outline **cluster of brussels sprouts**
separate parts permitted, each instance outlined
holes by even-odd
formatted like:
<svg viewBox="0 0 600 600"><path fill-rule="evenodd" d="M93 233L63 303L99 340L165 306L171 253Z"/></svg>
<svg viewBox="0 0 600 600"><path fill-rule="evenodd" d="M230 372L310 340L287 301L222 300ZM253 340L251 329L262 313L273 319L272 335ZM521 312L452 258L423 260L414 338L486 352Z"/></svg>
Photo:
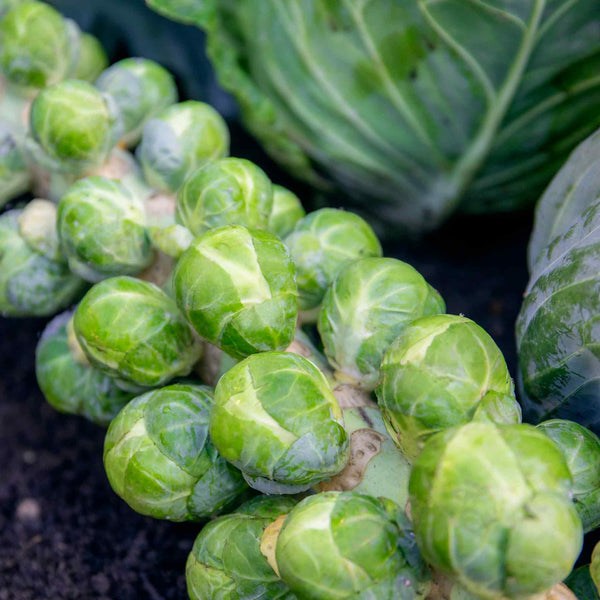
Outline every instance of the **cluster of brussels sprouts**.
<svg viewBox="0 0 600 600"><path fill-rule="evenodd" d="M441 295L409 264L384 256L376 235L362 218L342 210L325 208L306 215L298 198L247 160L230 157L226 122L210 107L197 101L178 102L173 78L160 65L143 59L127 59L107 68L102 50L46 4L21 1L0 20L0 66L6 83L0 109L13 111L0 176L8 180L6 201L32 185L45 196L0 214L0 311L9 316L50 315L80 300L76 307L53 318L36 349L38 385L52 407L108 425L103 460L112 489L136 511L159 519L210 521L202 530L189 557L186 574L190 599L390 599L459 594L481 598L522 598L545 592L569 575L581 549L583 533L600 526L600 439L577 424L556 419L535 427L524 425L504 357L489 335L467 317L448 315ZM21 52L20 38L35 35L47 42ZM15 119L21 110L30 114L26 125ZM137 145L136 158L124 149Z"/></svg>

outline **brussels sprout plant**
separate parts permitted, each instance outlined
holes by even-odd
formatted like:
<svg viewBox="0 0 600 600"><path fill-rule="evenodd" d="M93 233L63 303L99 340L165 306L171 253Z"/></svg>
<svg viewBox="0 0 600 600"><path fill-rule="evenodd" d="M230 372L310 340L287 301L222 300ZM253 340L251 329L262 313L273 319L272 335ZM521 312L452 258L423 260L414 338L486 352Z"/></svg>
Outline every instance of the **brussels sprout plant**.
<svg viewBox="0 0 600 600"><path fill-rule="evenodd" d="M581 522L572 501L572 483L569 469L559 448L542 432L529 425L500 425L479 422L454 427L431 437L414 463L409 486L412 518L418 542L425 559L442 572L448 575L478 598L523 598L543 592L564 579L570 572L581 549L583 536Z"/></svg>
<svg viewBox="0 0 600 600"><path fill-rule="evenodd" d="M93 283L109 276L135 274L147 267L153 258L149 234L146 228L146 220L143 202L118 181L95 176L83 179L74 184L61 199L58 208L58 218L57 225L62 248L72 272Z"/></svg>
<svg viewBox="0 0 600 600"><path fill-rule="evenodd" d="M309 311L319 306L327 289L342 268L348 264L362 258L382 256L381 246L375 234L369 225L357 215L337 209L321 209L309 214L298 222L293 231L284 239L296 267L299 296L299 307L301 311Z"/></svg>
<svg viewBox="0 0 600 600"><path fill-rule="evenodd" d="M176 216L177 221L186 227L196 236L221 226L236 224L251 228L266 228L273 204L273 192L271 182L261 169L248 160L235 158L226 158L210 163L196 171L188 178L178 194Z"/></svg>
<svg viewBox="0 0 600 600"><path fill-rule="evenodd" d="M74 328L77 339L91 364L106 374L143 388L163 385L175 377L189 374L200 355L201 347L191 328L171 298L154 284L125 276L120 276L103 280L91 288L76 309L74 317Z"/></svg>
<svg viewBox="0 0 600 600"><path fill-rule="evenodd" d="M58 411L82 416L101 425L107 425L135 395L120 388L115 380L96 369L89 364L81 361L79 356L73 351L72 342L69 338L68 326L72 318L72 311L67 311L54 318L45 329L36 349L36 375L38 383L48 403Z"/></svg>
<svg viewBox="0 0 600 600"><path fill-rule="evenodd" d="M558 419L553 419L539 424L538 428L554 441L561 451L568 466L573 480L573 495L575 506L580 517L585 533L600 528L600 440L593 432L574 422Z"/></svg>
<svg viewBox="0 0 600 600"><path fill-rule="evenodd" d="M297 304L293 265L284 244L275 236L265 231L247 229L240 226L233 225L214 229L195 239L179 260L174 271L174 287L177 304L201 336L235 358L242 358L256 352L285 349L293 340L297 314Z"/></svg>
<svg viewBox="0 0 600 600"><path fill-rule="evenodd" d="M21 233L23 226L27 232L37 228L33 225L23 224L23 209L14 209L0 215L0 313L5 316L49 316L69 305L85 291L85 283L78 277L70 272L62 257L52 257L39 252ZM29 219L39 219L39 213L29 213ZM42 216L45 226L48 221Z"/></svg>
<svg viewBox="0 0 600 600"><path fill-rule="evenodd" d="M154 517L177 521L202 519L213 515L234 501L246 488L242 475L218 455L207 433L212 405L212 394L208 387L178 384L151 391L132 400L115 418L108 429L104 451L104 462L108 478L115 492L138 512Z"/></svg>
<svg viewBox="0 0 600 600"><path fill-rule="evenodd" d="M179 189L188 175L198 168L213 160L227 156L229 152L229 131L222 117L209 105L195 101L186 101L167 108L146 122L143 129L141 144L138 148L137 155L147 180L151 186L161 191L173 193Z"/></svg>
<svg viewBox="0 0 600 600"><path fill-rule="evenodd" d="M143 126L147 120L176 102L178 98L178 93L172 76L168 71L155 62L141 58L128 58L114 64L102 72L95 84L99 90L109 95L114 99L120 114L122 130L122 143L127 146L135 145L140 139Z"/></svg>
<svg viewBox="0 0 600 600"><path fill-rule="evenodd" d="M275 559L280 576L300 598L319 600L361 598L375 598L379 600L410 599L417 597L423 584L424 574L407 520L402 518L397 506L366 495L350 492L327 492L306 498L293 508L285 520L276 542Z"/></svg>
<svg viewBox="0 0 600 600"><path fill-rule="evenodd" d="M325 377L311 362L295 354L276 352L264 352L250 356L233 367L219 380L215 393L215 407L212 414L210 427L212 439L224 458L240 468L251 486L266 493L292 493L305 490L314 484L339 472L348 460L348 441L340 408Z"/></svg>
<svg viewBox="0 0 600 600"><path fill-rule="evenodd" d="M294 506L296 502L293 498L285 496L261 496L239 507L234 513L217 518L204 527L195 542L186 564L186 578L188 593L191 600L231 599L270 598L281 600L295 600L295 596L289 590L287 586L274 571L261 551L261 540L266 529L277 517L287 514Z"/></svg>
<svg viewBox="0 0 600 600"><path fill-rule="evenodd" d="M343 269L327 290L319 313L318 327L327 357L336 370L336 376L342 381L355 382L358 386L368 390L375 389L379 379L379 369L384 353L404 328L419 317L438 314L445 311L444 301L414 268L398 260L389 258L366 258L350 264Z"/></svg>
<svg viewBox="0 0 600 600"><path fill-rule="evenodd" d="M430 436L449 427L473 420L487 420L504 423L520 423L521 411L514 397L513 384L501 352L487 333L467 318L453 315L437 315L417 319L407 326L386 352L381 367L382 375L377 394L389 432L409 459L414 459Z"/></svg>
<svg viewBox="0 0 600 600"><path fill-rule="evenodd" d="M187 562L186 577L190 600L342 600L481 600L574 599L563 584L580 552L583 534L600 526L600 440L580 424L552 418L536 427L523 424L505 359L491 337L468 317L448 315L441 295L410 264L386 257L370 224L354 213L328 207L306 215L296 194L272 183L265 171L246 159L229 157L229 131L223 118L209 105L193 100L179 103L173 76L160 65L144 58L129 58L109 67L100 43L40 2L5 0L0 10L0 138L0 205L29 189L39 196L0 215L0 311L7 316L48 315L81 301L49 323L36 350L36 373L43 395L54 408L108 426L103 460L111 488L135 511L160 519L204 522ZM375 31L370 61L396 56L412 83L402 87L402 98L425 80L441 89L451 79L453 103L479 82L468 75L473 63L460 63L467 86L456 74L457 59L495 57L498 29L516 27L514 37L502 37L503 58L530 27L526 9L480 3L416 2L336 2L272 3L273 15L238 0L228 3L178 3L192 21L200 12L212 15L212 28L228 13L233 27L226 49L216 47L211 30L208 50L218 62L238 56L251 9L282 29L256 29L252 45L263 47L285 37L283 61L299 50L292 30L312 22L324 46L333 34L342 46L330 54L338 69L362 55L367 33ZM570 167L540 211L551 240L537 250L520 348L524 387L537 383L535 398L523 396L527 420L569 412L585 423L595 423L593 337L596 270L597 206L587 200L596 188L594 139L577 156L584 167ZM294 129L295 141L280 152L321 139L316 164L332 175L330 135L344 147L334 176L359 194L373 189L372 171L377 170L377 190L404 207L385 216L418 227L434 225L461 201L470 206L489 202L489 189L511 186L483 157L502 150L502 137L519 137L540 114L503 124L505 105L483 129L486 139L453 117L443 128L454 146L441 171L434 152L404 139L409 178L421 181L414 189L389 185L408 175L398 165L396 120L383 102L376 105L385 127L369 143L372 151L382 138L390 142L375 163L363 163L365 122L380 91L366 96L348 126L335 116L323 120L324 102L282 124L275 109L264 104L265 131ZM576 13L595 31L597 9L586 1L561 8L540 5L530 17L545 22L541 31L558 38L556 27L577 32L566 65L589 40L587 30L572 24ZM300 94L272 90L292 113L309 100L327 73L312 72ZM547 77L547 57L523 76L531 45L544 46L537 37L521 48L523 61L511 76L535 87ZM351 107L354 93L375 79L361 61L358 88L330 87L338 108ZM486 57L474 47L443 50L464 28L485 33ZM449 97L426 94L412 105L435 116ZM530 135L532 163L541 182L550 170ZM424 10L428 25L453 23L452 33L422 38ZM568 84L580 73L569 71L555 102L575 102ZM515 89L504 89L501 74L489 84L510 105ZM427 68L402 62L422 44ZM594 554L582 589L592 589L599 562ZM562 317L543 321L567 288ZM554 358L568 354L565 371L538 355L549 350ZM400 14L411 33L390 38ZM314 58L310 46L303 47L302 76ZM303 134L306 117L328 126ZM593 46L584 70L594 74ZM246 101L253 106L258 97L250 85ZM292 73L268 73L281 83ZM534 186L527 166L522 185ZM423 175L419 168L428 161L436 164ZM551 126L564 133L566 120ZM135 157L125 148L139 143ZM554 104L541 103L552 117ZM171 0L156 0L166 11Z"/></svg>

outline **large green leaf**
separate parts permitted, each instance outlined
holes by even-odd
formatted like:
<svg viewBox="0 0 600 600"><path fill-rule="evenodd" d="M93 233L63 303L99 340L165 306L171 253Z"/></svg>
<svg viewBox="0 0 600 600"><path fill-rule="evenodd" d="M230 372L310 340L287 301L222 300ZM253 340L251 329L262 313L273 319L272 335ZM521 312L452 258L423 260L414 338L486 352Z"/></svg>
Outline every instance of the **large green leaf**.
<svg viewBox="0 0 600 600"><path fill-rule="evenodd" d="M583 211L600 198L600 130L578 146L564 166L555 177L538 203L536 209L535 225L530 242L528 252L528 260L530 272L534 272L536 260L543 253L543 249L557 236L565 233L579 217Z"/></svg>
<svg viewBox="0 0 600 600"><path fill-rule="evenodd" d="M222 85L235 94L248 127L272 155L297 174L312 181L334 183L365 209L376 211L380 218L417 230L432 228L457 208L473 212L509 210L535 200L573 146L600 125L600 2L591 0L331 0L146 0L149 5L165 15L198 25L207 31L209 52Z"/></svg>
<svg viewBox="0 0 600 600"><path fill-rule="evenodd" d="M591 205L565 233L555 238L538 256L517 323L517 340L523 392L522 397L524 419L536 422L552 417L560 417L578 422L600 433L600 200Z"/></svg>

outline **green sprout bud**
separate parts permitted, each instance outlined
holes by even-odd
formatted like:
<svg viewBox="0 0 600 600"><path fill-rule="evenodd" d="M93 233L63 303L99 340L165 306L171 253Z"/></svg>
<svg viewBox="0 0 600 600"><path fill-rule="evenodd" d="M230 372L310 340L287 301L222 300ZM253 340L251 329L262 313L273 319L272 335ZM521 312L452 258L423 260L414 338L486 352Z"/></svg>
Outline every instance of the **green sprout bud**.
<svg viewBox="0 0 600 600"><path fill-rule="evenodd" d="M174 258L179 258L189 247L192 243L194 238L191 232L186 228L177 224L173 224L166 227L155 227L151 228L150 233L153 245L165 254Z"/></svg>
<svg viewBox="0 0 600 600"><path fill-rule="evenodd" d="M267 226L268 230L283 239L292 232L296 225L306 214L306 213L299 199L295 194L283 187L278 185L273 185L273 203Z"/></svg>
<svg viewBox="0 0 600 600"><path fill-rule="evenodd" d="M236 158L224 158L213 163L207 164L196 171L188 178L178 194L176 214L176 221L185 226L195 235L200 235L211 229L223 226L236 224L251 228L266 228L273 201L272 185L265 172L248 160Z"/></svg>
<svg viewBox="0 0 600 600"><path fill-rule="evenodd" d="M53 261L59 262L63 262L64 258L61 252L56 225L57 219L57 209L55 204L49 201L41 199L34 199L25 206L19 216L19 231L21 236L29 245L32 249Z"/></svg>
<svg viewBox="0 0 600 600"><path fill-rule="evenodd" d="M66 78L76 62L79 49L79 31L76 25L46 3L34 1L28 1L20 4L7 13L0 22L0 69L11 83L20 88L26 93L48 87Z"/></svg>
<svg viewBox="0 0 600 600"><path fill-rule="evenodd" d="M108 67L109 63L105 50L97 38L89 33L82 33L80 40L79 56L73 71L70 75L71 78L86 81L90 83L94 83L100 74Z"/></svg>
<svg viewBox="0 0 600 600"><path fill-rule="evenodd" d="M299 292L299 308L304 312L319 306L327 289L344 266L362 258L382 256L381 246L371 227L360 217L352 213L335 209L325 208L311 213L298 222L294 230L285 240L297 270L297 281Z"/></svg>
<svg viewBox="0 0 600 600"><path fill-rule="evenodd" d="M153 256L149 234L147 230L143 201L136 197L119 181L95 176L80 180L73 185L59 203L57 225L63 251L68 261L70 269L84 279L93 282L116 275L137 274L151 263Z"/></svg>
<svg viewBox="0 0 600 600"><path fill-rule="evenodd" d="M519 423L522 415L514 396L513 385L502 353L488 334L471 320L461 316L438 315L418 319L408 325L387 351L381 365L381 381L376 391L389 431L409 460L415 458L428 437L441 430L484 417L486 407L490 410L489 417L500 416L503 422ZM498 410L498 402L506 404L505 410ZM495 393L489 402L485 395Z"/></svg>
<svg viewBox="0 0 600 600"><path fill-rule="evenodd" d="M104 450L104 464L109 481L114 491L137 512L156 518L178 521L203 519L217 513L230 504L245 490L246 486L240 473L220 457L208 435L208 424L213 401L210 387L177 384L149 392L132 400L111 423L106 436Z"/></svg>
<svg viewBox="0 0 600 600"><path fill-rule="evenodd" d="M99 166L105 162L118 136L117 117L116 108L109 96L104 95L88 82L73 80L67 80L43 90L32 103L30 118L31 137L27 141L27 148L33 161L51 170L80 174Z"/></svg>
<svg viewBox="0 0 600 600"><path fill-rule="evenodd" d="M15 209L0 215L0 314L7 316L49 316L71 304L85 289L85 283L78 277L72 274L64 263L51 260L33 249L20 234L20 218L23 209Z"/></svg>
<svg viewBox="0 0 600 600"><path fill-rule="evenodd" d="M109 375L143 387L161 386L176 376L189 374L200 354L201 346L172 299L155 285L126 276L122 276L104 280L92 287L78 306L74 318L76 336L91 364Z"/></svg>
<svg viewBox="0 0 600 600"><path fill-rule="evenodd" d="M308 497L300 502L287 516L276 543L276 562L281 577L300 598L314 600L369 598L381 600L415 599L422 583L422 566L415 553L414 538L405 519L397 520L398 513L392 514L388 504L372 497L354 492L328 492Z"/></svg>
<svg viewBox="0 0 600 600"><path fill-rule="evenodd" d="M562 580L569 574L581 549L583 537L581 523L571 499L571 476L559 448L540 431L530 425L498 425L490 423L470 423L441 432L429 440L414 464L409 486L412 517L418 542L426 561L479 598L491 599L522 598L543 592Z"/></svg>
<svg viewBox="0 0 600 600"><path fill-rule="evenodd" d="M341 410L324 375L309 361L295 354L278 352L266 352L250 356L233 367L218 381L215 394L215 403L210 426L212 439L224 458L242 470L251 486L265 493L292 493L305 490L319 481L326 479L342 470L349 457L347 435L344 429Z"/></svg>
<svg viewBox="0 0 600 600"><path fill-rule="evenodd" d="M16 137L4 123L0 121L0 209L4 207L7 203L27 191L31 185L31 176L29 171L21 148Z"/></svg>
<svg viewBox="0 0 600 600"><path fill-rule="evenodd" d="M196 539L186 565L186 581L190 600L249 600L258 598L284 600L294 600L295 596L288 589L286 585L273 570L261 552L260 544L264 531L277 517L290 511L296 503L293 498L282 496L273 497L261 496L241 506L235 513L218 518L206 525Z"/></svg>
<svg viewBox="0 0 600 600"><path fill-rule="evenodd" d="M161 191L173 193L179 189L188 175L208 162L227 156L229 152L229 131L223 118L209 105L195 101L187 101L168 107L144 125L141 144L136 152L147 180L151 186Z"/></svg>
<svg viewBox="0 0 600 600"><path fill-rule="evenodd" d="M406 263L390 258L367 258L350 264L343 268L325 294L319 315L318 326L326 355L341 380L352 381L363 389L373 390L379 381L379 368L384 354L394 340L407 325L419 317L443 313L445 309L444 301L416 270Z"/></svg>
<svg viewBox="0 0 600 600"><path fill-rule="evenodd" d="M234 358L243 358L255 352L285 349L291 342L294 336L297 315L296 290L293 265L283 243L275 236L265 231L247 229L233 225L213 230L197 238L179 259L174 272L175 297L178 305L200 335Z"/></svg>
<svg viewBox="0 0 600 600"><path fill-rule="evenodd" d="M106 426L134 395L122 390L114 380L89 365L82 364L74 354L69 344L67 326L73 313L69 311L54 318L46 327L36 349L36 377L41 390L49 404L58 411L81 416L100 425Z"/></svg>
<svg viewBox="0 0 600 600"><path fill-rule="evenodd" d="M112 96L120 112L123 129L122 143L127 146L132 146L139 142L145 122L178 100L178 93L173 77L168 71L156 62L143 58L127 58L114 64L104 71L96 81L96 87L103 92Z"/></svg>
<svg viewBox="0 0 600 600"><path fill-rule="evenodd" d="M539 424L537 427L543 431L559 447L568 466L573 480L573 491L575 507L580 517L585 533L600 528L600 439L591 431L575 422L558 419L553 419Z"/></svg>
<svg viewBox="0 0 600 600"><path fill-rule="evenodd" d="M5 14L12 10L16 7L23 3L26 0L0 0L0 18L3 18Z"/></svg>

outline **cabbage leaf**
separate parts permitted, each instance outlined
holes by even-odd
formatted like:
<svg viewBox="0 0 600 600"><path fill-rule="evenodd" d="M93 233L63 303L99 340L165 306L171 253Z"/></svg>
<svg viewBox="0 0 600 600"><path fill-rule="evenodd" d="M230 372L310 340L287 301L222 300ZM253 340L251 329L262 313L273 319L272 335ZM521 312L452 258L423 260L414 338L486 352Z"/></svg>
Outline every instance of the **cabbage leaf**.
<svg viewBox="0 0 600 600"><path fill-rule="evenodd" d="M345 192L361 209L374 212L382 220L417 231L434 228L455 210L474 212L506 211L521 207L535 200L574 146L600 125L600 2L592 0L320 0L146 0L150 6L169 17L197 25L207 32L208 51L222 85L236 96L249 130L264 143L266 150L298 176Z"/></svg>

